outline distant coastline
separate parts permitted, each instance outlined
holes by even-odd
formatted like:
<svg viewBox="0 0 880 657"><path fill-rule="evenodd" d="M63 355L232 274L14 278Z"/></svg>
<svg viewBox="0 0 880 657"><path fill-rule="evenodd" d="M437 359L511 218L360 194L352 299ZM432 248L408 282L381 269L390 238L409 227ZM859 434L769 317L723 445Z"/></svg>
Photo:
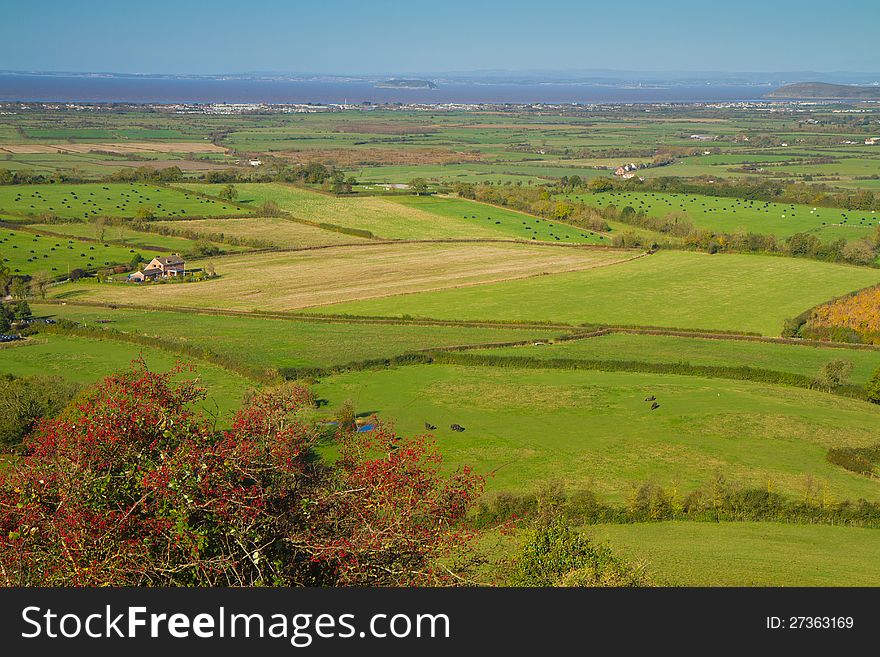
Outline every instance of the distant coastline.
<svg viewBox="0 0 880 657"><path fill-rule="evenodd" d="M758 101L768 90L768 85L686 83L635 85L630 83L603 81L580 82L436 81L435 87L405 88L394 86L378 86L377 80L351 79L287 79L276 77L244 77L124 76L0 73L0 102L45 102L174 104L179 103L396 103L450 103L454 104L505 103L511 104L550 103L604 104L615 103L678 103Z"/></svg>
<svg viewBox="0 0 880 657"><path fill-rule="evenodd" d="M381 89L385 88L394 89L435 89L438 87L434 82L426 80L410 79L392 79L376 83L373 87Z"/></svg>
<svg viewBox="0 0 880 657"><path fill-rule="evenodd" d="M872 85L868 86L836 84L817 82L802 82L783 86L766 94L766 98L777 99L806 99L829 100L880 100L880 86Z"/></svg>

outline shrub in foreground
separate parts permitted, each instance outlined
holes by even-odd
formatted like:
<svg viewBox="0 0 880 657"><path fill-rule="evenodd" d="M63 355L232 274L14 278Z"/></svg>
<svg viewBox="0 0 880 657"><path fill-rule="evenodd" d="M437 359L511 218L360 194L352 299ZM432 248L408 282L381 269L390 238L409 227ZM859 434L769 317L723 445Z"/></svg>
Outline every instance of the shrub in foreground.
<svg viewBox="0 0 880 657"><path fill-rule="evenodd" d="M439 454L425 439L402 440L384 425L369 433L343 435L339 458L331 465L312 458L317 431L298 417L311 400L307 390L292 383L254 396L236 415L229 430L218 431L210 420L191 408L204 394L193 382L176 382L175 373L153 374L141 362L125 373L108 377L74 407L58 418L41 422L25 444L26 456L0 476L0 583L15 586L117 586L400 585L443 584L458 581L448 554L466 542L469 536L458 529L459 521L481 490L482 480L467 469L444 475Z"/></svg>
<svg viewBox="0 0 880 657"><path fill-rule="evenodd" d="M579 586L602 587L631 587L648 585L649 581L641 565L632 565L613 554L609 547L594 543L584 534L573 531L560 517L541 525L532 532L514 560L510 581L513 586Z"/></svg>

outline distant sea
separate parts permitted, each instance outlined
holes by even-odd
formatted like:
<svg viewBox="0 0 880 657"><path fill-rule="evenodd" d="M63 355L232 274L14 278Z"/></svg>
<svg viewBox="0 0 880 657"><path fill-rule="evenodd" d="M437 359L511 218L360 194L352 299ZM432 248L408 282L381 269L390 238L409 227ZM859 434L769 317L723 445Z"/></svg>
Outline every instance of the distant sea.
<svg viewBox="0 0 880 657"><path fill-rule="evenodd" d="M459 103L628 103L745 101L758 99L772 87L722 85L627 87L579 83L529 83L517 84L439 83L436 89L405 89L375 88L370 81L301 81L291 80L147 78L26 75L0 75L0 101L61 102L188 103L358 103L367 101L375 103L412 102Z"/></svg>

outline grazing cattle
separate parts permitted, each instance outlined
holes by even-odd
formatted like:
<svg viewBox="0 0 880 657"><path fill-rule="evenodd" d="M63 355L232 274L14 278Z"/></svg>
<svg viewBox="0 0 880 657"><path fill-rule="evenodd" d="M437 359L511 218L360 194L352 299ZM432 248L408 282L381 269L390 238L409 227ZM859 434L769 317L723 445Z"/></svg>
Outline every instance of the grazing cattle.
<svg viewBox="0 0 880 657"><path fill-rule="evenodd" d="M450 427L453 431L460 432L464 432L465 428L460 425L456 423L453 423Z"/></svg>
<svg viewBox="0 0 880 657"><path fill-rule="evenodd" d="M430 431L434 431L437 427L434 425L426 421L424 424L426 430Z"/></svg>
<svg viewBox="0 0 880 657"><path fill-rule="evenodd" d="M651 410L655 410L660 407L660 404L655 401L654 401L651 406Z"/></svg>
<svg viewBox="0 0 880 657"><path fill-rule="evenodd" d="M645 401L654 401L656 400L656 396L653 395L646 397Z"/></svg>

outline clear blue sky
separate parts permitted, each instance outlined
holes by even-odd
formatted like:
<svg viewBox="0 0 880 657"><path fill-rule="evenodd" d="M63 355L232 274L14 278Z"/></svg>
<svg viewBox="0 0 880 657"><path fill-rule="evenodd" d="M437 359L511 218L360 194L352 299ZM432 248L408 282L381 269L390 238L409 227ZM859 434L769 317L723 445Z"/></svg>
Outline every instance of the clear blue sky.
<svg viewBox="0 0 880 657"><path fill-rule="evenodd" d="M0 47L0 69L15 70L205 73L266 71L342 73L346 74L480 70L587 69L734 71L880 71L880 51L876 46L880 4L877 0L798 0L731 0L724 2L681 0L533 0L527 3L519 0L406 0L232 0L147 0L137 3L120 0L6 2L2 12L4 27Z"/></svg>

